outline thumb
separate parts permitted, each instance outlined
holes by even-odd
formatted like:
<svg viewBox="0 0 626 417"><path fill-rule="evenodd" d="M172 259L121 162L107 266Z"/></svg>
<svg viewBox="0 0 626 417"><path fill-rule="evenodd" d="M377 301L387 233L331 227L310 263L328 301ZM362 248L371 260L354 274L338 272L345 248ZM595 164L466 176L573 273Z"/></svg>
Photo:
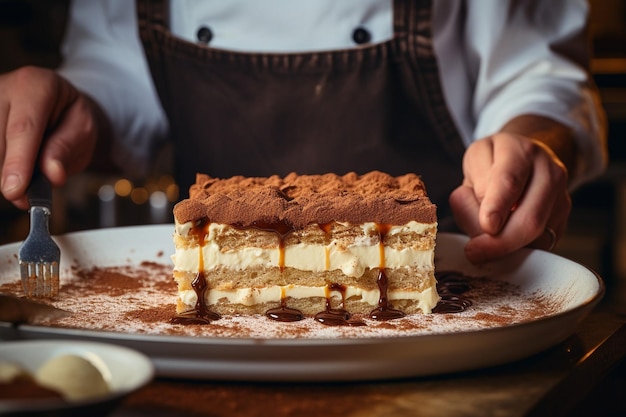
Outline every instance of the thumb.
<svg viewBox="0 0 626 417"><path fill-rule="evenodd" d="M478 221L478 216L480 205L474 193L473 188L467 185L461 185L452 192L449 198L449 203L454 215L455 221L461 230L463 230L468 236L473 237L484 233Z"/></svg>

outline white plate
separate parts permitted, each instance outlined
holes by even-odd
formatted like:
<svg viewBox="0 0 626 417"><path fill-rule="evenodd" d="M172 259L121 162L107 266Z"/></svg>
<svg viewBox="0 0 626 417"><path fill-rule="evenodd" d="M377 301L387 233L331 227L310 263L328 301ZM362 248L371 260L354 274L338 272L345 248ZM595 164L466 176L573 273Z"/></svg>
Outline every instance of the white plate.
<svg viewBox="0 0 626 417"><path fill-rule="evenodd" d="M105 415L109 412L126 396L147 384L154 377L154 368L149 358L139 352L120 346L102 343L82 341L52 340L38 340L36 341L23 341L1 342L0 347L0 360L18 364L32 375L48 360L61 355L68 354L80 356L92 362L100 371L110 387L111 393L98 398L72 402L46 399L0 400L0 414L20 415L24 414L33 415Z"/></svg>
<svg viewBox="0 0 626 417"><path fill-rule="evenodd" d="M151 357L159 375L168 377L282 381L361 380L431 375L468 370L497 365L524 358L558 344L574 333L577 326L603 296L604 286L599 276L580 264L547 252L535 250L523 250L505 259L477 268L468 263L463 254L463 246L467 238L460 235L440 233L437 239L437 267L441 270L458 270L470 275L479 275L516 284L524 293L532 293L558 305L558 310L528 322L485 329L399 337L287 339L260 339L148 335L30 326L14 328L7 324L0 324L0 338L64 338L105 341L135 348ZM98 266L103 267L138 263L145 261L168 263L173 247L171 239L173 225L160 225L107 229L68 234L56 238L62 251L61 268ZM17 243L0 247L0 284L7 275L15 276Z"/></svg>

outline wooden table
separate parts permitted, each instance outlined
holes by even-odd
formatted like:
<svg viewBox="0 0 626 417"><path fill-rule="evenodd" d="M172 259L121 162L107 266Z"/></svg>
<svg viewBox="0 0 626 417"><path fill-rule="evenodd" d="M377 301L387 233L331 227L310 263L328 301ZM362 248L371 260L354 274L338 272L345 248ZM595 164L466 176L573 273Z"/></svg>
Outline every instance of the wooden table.
<svg viewBox="0 0 626 417"><path fill-rule="evenodd" d="M620 410L620 415L626 415L626 403L621 403L621 397L626 390L626 315L621 314L609 302L600 304L580 325L575 334L561 344L547 351L522 361L489 369L450 375L402 380L349 383L304 384L300 383L242 383L213 381L157 380L129 397L113 412L113 417L217 416L244 417L323 416L328 417L387 416L482 416L514 417L529 416L609 415L608 411Z"/></svg>

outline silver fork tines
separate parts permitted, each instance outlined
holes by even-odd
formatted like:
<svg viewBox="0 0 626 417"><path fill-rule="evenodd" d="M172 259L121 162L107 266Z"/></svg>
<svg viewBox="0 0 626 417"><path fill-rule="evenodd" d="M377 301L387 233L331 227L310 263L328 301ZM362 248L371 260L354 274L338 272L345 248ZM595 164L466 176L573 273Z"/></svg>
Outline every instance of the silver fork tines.
<svg viewBox="0 0 626 417"><path fill-rule="evenodd" d="M51 263L45 262L42 263L20 262L23 289L28 297L53 297L57 295L59 290L59 265L55 262Z"/></svg>
<svg viewBox="0 0 626 417"><path fill-rule="evenodd" d="M59 293L59 264L55 262L51 263L45 262L21 262L20 266L22 277L22 286L27 297L53 297Z"/></svg>
<svg viewBox="0 0 626 417"><path fill-rule="evenodd" d="M42 174L36 173L33 178L28 194L31 207L29 211L30 215L30 230L26 239L20 247L19 254L20 271L23 289L28 297L53 297L57 295L59 290L59 275L60 249L51 237L49 231L49 217L51 213L51 187L47 179Z"/></svg>

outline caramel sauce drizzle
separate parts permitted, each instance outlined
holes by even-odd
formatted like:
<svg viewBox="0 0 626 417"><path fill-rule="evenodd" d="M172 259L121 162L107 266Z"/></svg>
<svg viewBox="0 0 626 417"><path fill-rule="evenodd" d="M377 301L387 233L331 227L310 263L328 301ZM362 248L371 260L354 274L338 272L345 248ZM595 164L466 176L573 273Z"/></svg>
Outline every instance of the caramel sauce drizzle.
<svg viewBox="0 0 626 417"><path fill-rule="evenodd" d="M318 225L321 230L325 233L328 238L331 234L333 223L331 222L327 223L321 224Z"/></svg>
<svg viewBox="0 0 626 417"><path fill-rule="evenodd" d="M253 222L252 225L247 227L234 225L233 226L241 229L252 228L264 231L276 233L278 240L278 246L279 252L278 261L278 265L281 272L284 270L285 264L285 247L284 243L287 236L294 231L293 227L285 221L280 221L275 223L265 222Z"/></svg>
<svg viewBox="0 0 626 417"><path fill-rule="evenodd" d="M250 226L234 226L241 229L252 228L263 231L272 232L277 236L278 242L278 266L281 273L285 270L285 238L294 231L293 227L288 223L283 221L273 223L267 222L255 222ZM303 320L305 316L300 310L293 308L287 306L287 299L285 289L283 286L281 289L281 298L279 307L268 309L265 314L268 318L276 321L285 322L291 322Z"/></svg>
<svg viewBox="0 0 626 417"><path fill-rule="evenodd" d="M318 224L319 228L325 233L325 238L326 244L324 248L325 254L325 264L324 266L326 271L330 270L330 248L328 247L328 243L330 243L330 238L332 230L333 223L331 221L330 223Z"/></svg>
<svg viewBox="0 0 626 417"><path fill-rule="evenodd" d="M317 313L314 318L317 321L325 325L334 326L363 326L367 324L363 321L352 317L351 313L344 309L346 288L344 285L337 283L333 283L325 286L325 296L326 300L325 305L325 310ZM332 292L339 292L341 296L340 308L332 308Z"/></svg>
<svg viewBox="0 0 626 417"><path fill-rule="evenodd" d="M432 312L441 314L454 313L459 313L464 311L472 305L472 300L462 295L472 288L467 277L460 272L454 271L443 271L436 273L437 283L437 290L441 298L437 305L433 308Z"/></svg>
<svg viewBox="0 0 626 417"><path fill-rule="evenodd" d="M202 249L205 245L210 223L206 220L198 223L191 229L191 233L197 238L199 249L199 264L198 271L191 285L197 296L197 300L193 310L181 314L174 317L169 321L173 324L209 324L213 321L221 318L220 314L209 309L206 303L206 296L208 289L208 283L205 276L204 269L204 258Z"/></svg>
<svg viewBox="0 0 626 417"><path fill-rule="evenodd" d="M204 258L202 249L205 245L210 222L203 220L194 225L190 232L197 238L199 247L199 269L192 283L192 287L198 297L193 310L177 315L169 321L174 324L208 324L221 318L220 314L209 309L206 302L206 295L209 290L204 271ZM437 274L438 281L437 288L441 298L432 313L456 313L466 310L473 302L469 299L460 295L471 288L467 279L460 272L448 271ZM338 282L326 285L326 297L325 309L315 314L315 320L325 325L334 326L360 326L367 324L361 320L354 319L350 313L344 309L346 287ZM394 309L388 298L388 279L385 273L386 266L384 240L392 225L387 224L376 224L379 235L379 273L377 279L379 294L378 306L368 314L371 319L381 321L397 319L406 316L403 311ZM252 228L275 233L278 238L278 266L281 272L285 269L285 237L294 230L286 221L272 223L256 222L249 226L233 226L241 229ZM289 322L302 320L306 317L300 310L288 307L285 287L281 291L280 306L266 310L266 316L274 321ZM341 302L339 308L332 308L332 292L340 292ZM332 223L319 224L329 239L332 228ZM330 270L330 257L328 247L325 251L325 269Z"/></svg>
<svg viewBox="0 0 626 417"><path fill-rule="evenodd" d="M286 295L285 288L281 286L281 297L280 306L275 308L268 309L266 312L266 316L271 319L276 321L285 322L291 322L303 320L305 317L303 313L299 310L292 308L288 307L286 303Z"/></svg>
<svg viewBox="0 0 626 417"><path fill-rule="evenodd" d="M405 313L400 310L394 309L388 299L388 279L385 273L386 263L385 264L384 240L392 225L382 224L377 224L377 229L380 237L379 246L380 261L379 262L379 272L377 280L377 284L379 289L379 299L377 308L376 308L370 312L369 317L374 320L383 321L405 317Z"/></svg>

